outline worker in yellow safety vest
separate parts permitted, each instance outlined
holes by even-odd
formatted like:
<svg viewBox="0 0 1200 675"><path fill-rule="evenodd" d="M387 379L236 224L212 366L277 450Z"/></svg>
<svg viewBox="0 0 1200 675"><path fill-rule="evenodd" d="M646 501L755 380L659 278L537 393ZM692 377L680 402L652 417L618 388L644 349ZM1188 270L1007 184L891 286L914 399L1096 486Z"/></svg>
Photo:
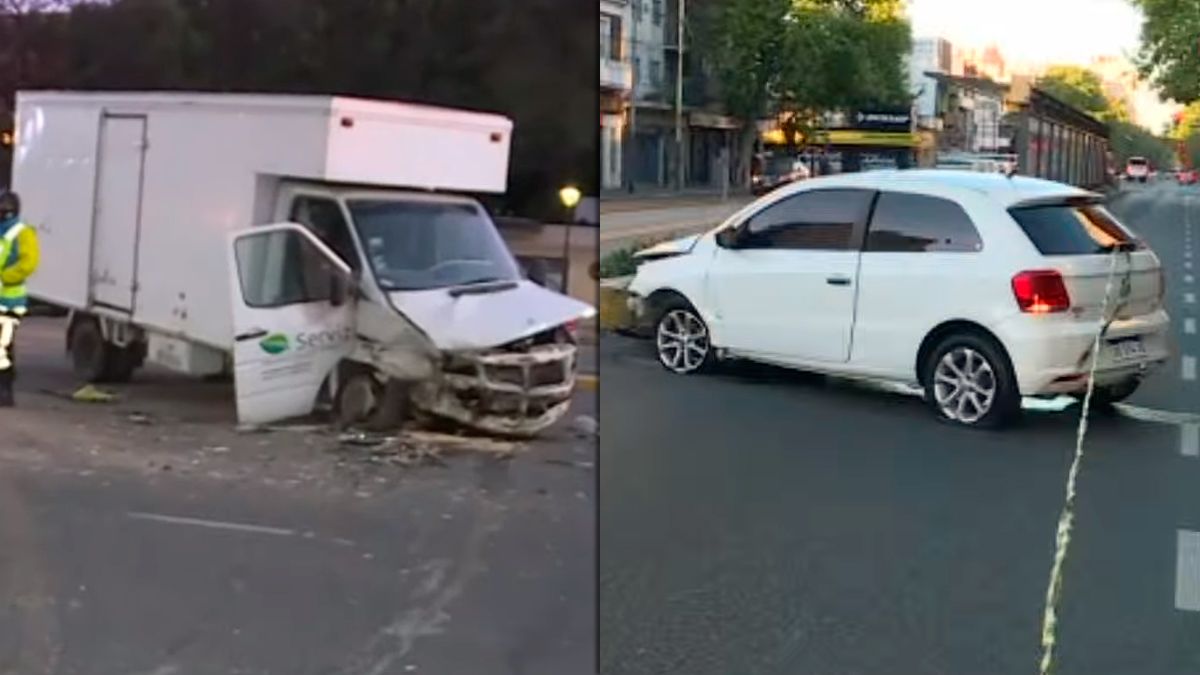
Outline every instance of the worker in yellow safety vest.
<svg viewBox="0 0 1200 675"><path fill-rule="evenodd" d="M0 407L12 407L14 403L13 386L15 379L15 362L14 343L15 333L22 317L27 313L28 303L25 283L37 268L39 260L39 245L35 229L20 220L20 202L17 194L9 191L0 194Z"/></svg>

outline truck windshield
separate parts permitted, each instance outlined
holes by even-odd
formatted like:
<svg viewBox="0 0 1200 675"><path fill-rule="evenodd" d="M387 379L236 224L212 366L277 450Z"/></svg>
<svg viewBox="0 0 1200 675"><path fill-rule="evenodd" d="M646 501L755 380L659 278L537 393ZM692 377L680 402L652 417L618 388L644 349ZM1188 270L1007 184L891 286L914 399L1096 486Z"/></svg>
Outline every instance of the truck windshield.
<svg viewBox="0 0 1200 675"><path fill-rule="evenodd" d="M520 272L510 252L489 218L477 205L464 203L366 199L348 201L348 207L370 263L383 290L424 290L498 281L514 281L520 279Z"/></svg>

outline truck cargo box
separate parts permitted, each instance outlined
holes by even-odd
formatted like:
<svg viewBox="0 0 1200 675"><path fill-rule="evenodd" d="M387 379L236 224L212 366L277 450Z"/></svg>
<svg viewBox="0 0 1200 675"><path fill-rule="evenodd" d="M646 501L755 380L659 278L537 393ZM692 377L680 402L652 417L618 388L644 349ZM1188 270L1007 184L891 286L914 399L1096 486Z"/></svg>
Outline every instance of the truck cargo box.
<svg viewBox="0 0 1200 675"><path fill-rule="evenodd" d="M24 198L26 220L38 228L45 254L41 268L29 284L32 297L66 307L111 314L164 333L227 350L232 338L226 234L271 219L277 182L286 179L470 193L503 193L506 188L512 122L502 116L405 104L337 97L166 93L19 92L12 187Z"/></svg>

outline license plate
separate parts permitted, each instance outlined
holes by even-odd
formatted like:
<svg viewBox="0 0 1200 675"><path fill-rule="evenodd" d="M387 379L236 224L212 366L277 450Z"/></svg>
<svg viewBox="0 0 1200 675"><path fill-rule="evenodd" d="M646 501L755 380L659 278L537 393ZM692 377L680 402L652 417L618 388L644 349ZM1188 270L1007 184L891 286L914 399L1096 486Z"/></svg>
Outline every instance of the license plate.
<svg viewBox="0 0 1200 675"><path fill-rule="evenodd" d="M1111 345L1116 359L1121 361L1140 358L1145 356L1146 352L1141 338L1131 338L1112 342Z"/></svg>

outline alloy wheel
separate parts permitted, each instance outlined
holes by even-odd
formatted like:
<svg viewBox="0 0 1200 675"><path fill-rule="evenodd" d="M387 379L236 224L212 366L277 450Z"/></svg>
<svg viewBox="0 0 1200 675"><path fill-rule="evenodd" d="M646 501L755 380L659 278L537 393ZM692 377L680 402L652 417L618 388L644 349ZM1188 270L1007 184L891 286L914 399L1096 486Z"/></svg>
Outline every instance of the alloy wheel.
<svg viewBox="0 0 1200 675"><path fill-rule="evenodd" d="M684 374L696 371L705 364L711 348L707 328L701 319L688 309L673 309L666 313L659 322L656 333L656 343L659 359L665 367L674 372Z"/></svg>
<svg viewBox="0 0 1200 675"><path fill-rule="evenodd" d="M991 365L978 351L965 346L961 346L948 351L939 361L934 373L934 395L939 410L949 419L968 425L976 423L990 411L995 400L997 389L997 380Z"/></svg>

